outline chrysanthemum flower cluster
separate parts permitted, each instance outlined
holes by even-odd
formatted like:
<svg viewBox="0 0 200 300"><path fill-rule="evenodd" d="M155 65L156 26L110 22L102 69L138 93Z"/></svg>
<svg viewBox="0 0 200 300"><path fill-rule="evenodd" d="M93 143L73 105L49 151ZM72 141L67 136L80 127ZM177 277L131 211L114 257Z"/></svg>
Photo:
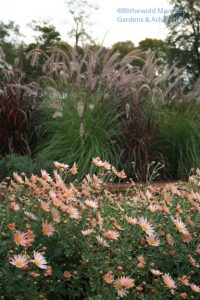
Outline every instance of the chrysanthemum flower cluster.
<svg viewBox="0 0 200 300"><path fill-rule="evenodd" d="M111 192L103 179L112 176L117 176L121 181L126 178L124 171L118 171L107 162L97 157L93 159L93 164L102 171L100 177L96 174L88 174L78 187L74 183L66 184L64 179L68 174L75 175L78 171L76 164L70 166L55 161L55 169L51 175L41 169L41 176L32 175L29 179L25 174L13 173L13 179L0 184L1 205L0 260L0 296L9 299L24 297L24 299L49 299L63 297L67 299L114 299L118 298L135 299L187 299L198 299L200 291L200 243L199 239L200 227L200 196L199 192L200 180L200 171L190 177L188 185L178 185L170 184L163 188L155 188L151 185L147 188L131 187L124 196Z"/></svg>

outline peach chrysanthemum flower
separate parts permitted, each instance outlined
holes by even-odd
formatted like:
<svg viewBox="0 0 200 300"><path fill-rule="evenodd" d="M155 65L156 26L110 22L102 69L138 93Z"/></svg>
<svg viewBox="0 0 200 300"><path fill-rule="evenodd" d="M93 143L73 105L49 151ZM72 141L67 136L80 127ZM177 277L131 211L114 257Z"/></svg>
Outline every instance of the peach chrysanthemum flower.
<svg viewBox="0 0 200 300"><path fill-rule="evenodd" d="M49 237L52 236L55 230L54 226L52 225L54 224L48 223L47 224L47 220L45 223L42 223L42 230L43 234Z"/></svg>
<svg viewBox="0 0 200 300"><path fill-rule="evenodd" d="M141 217L138 219L138 223L143 231L148 235L153 235L155 234L154 231L153 225L150 224L145 217Z"/></svg>
<svg viewBox="0 0 200 300"><path fill-rule="evenodd" d="M183 242L188 243L190 243L192 239L192 235L188 233L189 234L184 234L182 235L183 241Z"/></svg>
<svg viewBox="0 0 200 300"><path fill-rule="evenodd" d="M46 171L47 170L41 170L41 172L42 178L48 182L52 182L52 178L51 177Z"/></svg>
<svg viewBox="0 0 200 300"><path fill-rule="evenodd" d="M151 273L155 276L159 276L163 274L163 273L158 270L152 269L150 269Z"/></svg>
<svg viewBox="0 0 200 300"><path fill-rule="evenodd" d="M50 202L41 201L40 204L42 209L47 212L50 210Z"/></svg>
<svg viewBox="0 0 200 300"><path fill-rule="evenodd" d="M70 271L64 271L63 276L65 276L63 277L67 279L71 278L72 274Z"/></svg>
<svg viewBox="0 0 200 300"><path fill-rule="evenodd" d="M45 258L41 253L34 251L33 253L34 259L30 261L32 262L40 268L43 269L47 269L47 262Z"/></svg>
<svg viewBox="0 0 200 300"><path fill-rule="evenodd" d="M87 230L82 230L81 233L85 236L87 236L91 234L94 230L92 229L85 229Z"/></svg>
<svg viewBox="0 0 200 300"><path fill-rule="evenodd" d="M69 170L72 175L76 175L78 172L78 168L75 162L72 167L73 168L69 168L71 169Z"/></svg>
<svg viewBox="0 0 200 300"><path fill-rule="evenodd" d="M159 205L155 204L150 204L148 207L149 210L151 210L149 211L153 213L161 209L161 207Z"/></svg>
<svg viewBox="0 0 200 300"><path fill-rule="evenodd" d="M110 230L105 233L104 232L104 236L108 239L115 240L117 240L120 235L119 234L117 231Z"/></svg>
<svg viewBox="0 0 200 300"><path fill-rule="evenodd" d="M30 229L28 229L27 232L27 239L26 246L28 247L32 246L33 242L35 241L35 237L34 232Z"/></svg>
<svg viewBox="0 0 200 300"><path fill-rule="evenodd" d="M146 239L149 245L154 246L159 246L160 244L160 240L155 237L157 236L153 235L150 235L146 237Z"/></svg>
<svg viewBox="0 0 200 300"><path fill-rule="evenodd" d="M44 276L51 276L53 273L52 267L51 266L47 266L46 272L45 272Z"/></svg>
<svg viewBox="0 0 200 300"><path fill-rule="evenodd" d="M62 179L63 178L59 175L61 174L57 174L59 173L55 170L53 171L54 177L54 179L58 181L61 181Z"/></svg>
<svg viewBox="0 0 200 300"><path fill-rule="evenodd" d="M116 280L115 280L114 284L117 291L119 297L123 297L126 296L126 295L128 291L126 290L134 286L134 280L128 277L124 277L126 276L122 277L121 277Z"/></svg>
<svg viewBox="0 0 200 300"><path fill-rule="evenodd" d="M99 208L98 207L98 204L94 201L87 199L83 202L90 208L95 209Z"/></svg>
<svg viewBox="0 0 200 300"><path fill-rule="evenodd" d="M52 208L51 210L51 214L54 221L54 222L59 223L61 220L60 214L58 210L56 208Z"/></svg>
<svg viewBox="0 0 200 300"><path fill-rule="evenodd" d="M108 243L105 241L107 240L105 240L99 236L97 236L96 239L99 245L101 245L103 247L109 247Z"/></svg>
<svg viewBox="0 0 200 300"><path fill-rule="evenodd" d="M104 281L108 284L111 284L114 280L114 278L111 272L106 273L103 277Z"/></svg>
<svg viewBox="0 0 200 300"><path fill-rule="evenodd" d="M178 279L183 285L188 286L189 286L190 283L189 282L190 276L183 275L182 277L178 278Z"/></svg>
<svg viewBox="0 0 200 300"><path fill-rule="evenodd" d="M200 293L200 287L194 284L191 284L189 285L190 287L193 292Z"/></svg>
<svg viewBox="0 0 200 300"><path fill-rule="evenodd" d="M95 166L99 167L103 167L104 165L104 163L99 159L101 158L97 157L92 159L92 163L96 165Z"/></svg>
<svg viewBox="0 0 200 300"><path fill-rule="evenodd" d="M163 281L166 286L171 290L173 291L176 287L174 280L173 280L169 274L164 274L163 276L162 274Z"/></svg>
<svg viewBox="0 0 200 300"><path fill-rule="evenodd" d="M13 177L17 183L21 184L25 183L24 182L21 176L19 175L17 174L19 173L14 172L13 175Z"/></svg>
<svg viewBox="0 0 200 300"><path fill-rule="evenodd" d="M188 229L187 231L186 226L181 220L175 219L172 217L171 218L172 222L174 223L178 231L183 234L189 234Z"/></svg>
<svg viewBox="0 0 200 300"><path fill-rule="evenodd" d="M36 278L40 276L40 274L36 272L32 271L34 272L31 272L29 273L31 277Z"/></svg>
<svg viewBox="0 0 200 300"><path fill-rule="evenodd" d="M137 260L139 263L146 264L145 259L143 255L141 255L137 257Z"/></svg>
<svg viewBox="0 0 200 300"><path fill-rule="evenodd" d="M8 229L12 230L12 231L16 229L16 224L15 223L11 223L7 225Z"/></svg>
<svg viewBox="0 0 200 300"><path fill-rule="evenodd" d="M79 217L79 213L77 208L76 210L76 208L72 206L68 206L67 211L68 212L71 219L78 219Z"/></svg>
<svg viewBox="0 0 200 300"><path fill-rule="evenodd" d="M9 208L14 211L18 211L20 208L19 204L15 203L17 202L12 201L10 204Z"/></svg>
<svg viewBox="0 0 200 300"><path fill-rule="evenodd" d="M129 224L134 226L134 225L138 224L138 222L136 218L134 218L126 216L125 218L126 220Z"/></svg>
<svg viewBox="0 0 200 300"><path fill-rule="evenodd" d="M191 265L194 267L200 268L200 266L192 256L190 255L188 258Z"/></svg>
<svg viewBox="0 0 200 300"><path fill-rule="evenodd" d="M14 235L14 241L16 245L20 245L25 247L26 245L27 239L26 234L19 231L17 231Z"/></svg>
<svg viewBox="0 0 200 300"><path fill-rule="evenodd" d="M34 214L30 212L24 211L25 216L32 220L37 220L37 218Z"/></svg>
<svg viewBox="0 0 200 300"><path fill-rule="evenodd" d="M24 255L23 255L17 254L19 255L14 255L14 258L11 258L9 262L11 262L9 263L17 267L18 268L22 268L27 266L28 262L28 260L26 256Z"/></svg>
<svg viewBox="0 0 200 300"><path fill-rule="evenodd" d="M120 172L116 170L116 168L112 166L112 170L115 175L119 178L121 179L125 179L127 176L124 171L125 170L120 171Z"/></svg>
<svg viewBox="0 0 200 300"><path fill-rule="evenodd" d="M104 161L103 164L103 168L108 171L111 170L111 165L106 161Z"/></svg>
<svg viewBox="0 0 200 300"><path fill-rule="evenodd" d="M69 168L69 165L57 162L54 162L54 166L59 169L63 171L64 171Z"/></svg>

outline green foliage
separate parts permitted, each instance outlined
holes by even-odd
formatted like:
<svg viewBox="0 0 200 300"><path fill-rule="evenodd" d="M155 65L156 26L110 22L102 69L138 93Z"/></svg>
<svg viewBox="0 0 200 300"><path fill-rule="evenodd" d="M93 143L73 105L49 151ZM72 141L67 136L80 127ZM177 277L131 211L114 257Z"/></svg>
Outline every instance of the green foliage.
<svg viewBox="0 0 200 300"><path fill-rule="evenodd" d="M111 51L115 52L119 52L120 53L120 57L122 58L129 53L134 50L135 50L135 46L132 41L127 41L125 42L118 42L113 45L111 49Z"/></svg>
<svg viewBox="0 0 200 300"><path fill-rule="evenodd" d="M158 116L159 132L160 150L169 162L171 168L170 173L174 176L178 178L187 179L191 168L200 166L200 108L198 104L189 105L178 105L178 107L171 106L168 107L166 106L161 109Z"/></svg>
<svg viewBox="0 0 200 300"><path fill-rule="evenodd" d="M6 177L11 177L13 174L13 172L24 173L29 177L32 173L39 174L41 169L45 169L49 172L51 172L53 168L53 163L49 161L44 157L40 155L38 155L37 159L34 160L27 156L13 155L4 155L6 156L1 159L0 160L0 181L1 181Z"/></svg>
<svg viewBox="0 0 200 300"><path fill-rule="evenodd" d="M166 21L169 31L168 39L167 42L175 48L181 49L178 51L179 57L175 57L175 61L178 58L184 67L185 65L187 69L190 76L187 77L191 77L193 82L200 76L200 36L199 32L200 24L200 19L199 0L182 0L184 1L176 0L170 0L173 9L171 15L166 17L169 18L169 23ZM176 20L174 23L173 19ZM187 28L187 30L184 29Z"/></svg>
<svg viewBox="0 0 200 300"><path fill-rule="evenodd" d="M164 52L166 48L167 47L165 42L163 40L155 39L154 39L147 38L139 42L139 48L140 48L144 51L146 51L150 49L150 50L158 52L160 51Z"/></svg>

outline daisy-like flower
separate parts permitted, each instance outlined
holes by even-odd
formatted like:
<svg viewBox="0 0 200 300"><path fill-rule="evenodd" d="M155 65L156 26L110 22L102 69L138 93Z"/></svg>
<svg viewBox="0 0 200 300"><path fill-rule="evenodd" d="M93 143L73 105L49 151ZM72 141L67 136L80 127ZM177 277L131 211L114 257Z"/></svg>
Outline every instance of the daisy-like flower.
<svg viewBox="0 0 200 300"><path fill-rule="evenodd" d="M178 278L178 279L183 285L188 286L190 285L189 281L190 277L185 275L181 276L183 277Z"/></svg>
<svg viewBox="0 0 200 300"><path fill-rule="evenodd" d="M106 161L104 161L103 164L103 168L108 171L111 170L111 165Z"/></svg>
<svg viewBox="0 0 200 300"><path fill-rule="evenodd" d="M92 159L92 163L96 165L95 166L99 167L103 167L104 165L104 163L99 159L101 158L97 157Z"/></svg>
<svg viewBox="0 0 200 300"><path fill-rule="evenodd" d="M34 251L33 253L34 259L30 261L32 262L40 268L43 269L47 269L47 262L45 258L41 253Z"/></svg>
<svg viewBox="0 0 200 300"><path fill-rule="evenodd" d="M54 166L59 169L63 171L69 168L69 165L57 162L54 162Z"/></svg>
<svg viewBox="0 0 200 300"><path fill-rule="evenodd" d="M191 288L193 292L200 293L200 287L194 284L190 284L190 288Z"/></svg>
<svg viewBox="0 0 200 300"><path fill-rule="evenodd" d="M159 210L160 210L160 206L156 204L150 204L148 207L149 210L153 213Z"/></svg>
<svg viewBox="0 0 200 300"><path fill-rule="evenodd" d="M108 239L115 240L117 240L120 235L119 234L117 231L110 230L105 233L104 232L104 236Z"/></svg>
<svg viewBox="0 0 200 300"><path fill-rule="evenodd" d="M189 261L192 266L195 267L200 268L200 266L192 256L190 255L189 257Z"/></svg>
<svg viewBox="0 0 200 300"><path fill-rule="evenodd" d="M78 168L75 162L72 167L73 168L69 168L71 169L69 170L72 175L76 175L78 172Z"/></svg>
<svg viewBox="0 0 200 300"><path fill-rule="evenodd" d="M17 183L21 184L25 183L24 182L21 176L19 175L15 172L13 173L13 177Z"/></svg>
<svg viewBox="0 0 200 300"><path fill-rule="evenodd" d="M19 231L17 231L14 235L14 239L13 239L16 245L20 245L25 247L26 245L27 239L26 234Z"/></svg>
<svg viewBox="0 0 200 300"><path fill-rule="evenodd" d="M52 236L55 230L54 226L52 225L54 224L48 223L47 224L47 220L45 223L42 223L42 230L43 234L49 237Z"/></svg>
<svg viewBox="0 0 200 300"><path fill-rule="evenodd" d="M122 277L121 277L116 280L115 280L114 284L117 291L119 297L124 297L129 292L126 290L134 286L134 280L128 277L124 277L126 276Z"/></svg>
<svg viewBox="0 0 200 300"><path fill-rule="evenodd" d="M18 268L22 268L26 266L27 266L28 262L28 260L26 256L24 255L23 255L17 254L19 255L14 255L14 258L11 258L9 262L11 262L9 263L17 267Z"/></svg>
<svg viewBox="0 0 200 300"><path fill-rule="evenodd" d="M45 170L41 170L41 174L43 179L49 182L52 182L52 178L51 177Z"/></svg>
<svg viewBox="0 0 200 300"><path fill-rule="evenodd" d="M140 263L141 263L145 265L146 264L145 259L143 255L141 255L137 257L137 261Z"/></svg>
<svg viewBox="0 0 200 300"><path fill-rule="evenodd" d="M28 229L27 232L27 239L26 246L28 247L32 246L33 242L35 241L35 237L34 232L30 229Z"/></svg>
<svg viewBox="0 0 200 300"><path fill-rule="evenodd" d="M163 274L163 273L158 270L152 269L150 269L151 273L155 276L159 276Z"/></svg>
<svg viewBox="0 0 200 300"><path fill-rule="evenodd" d="M59 223L61 220L60 214L58 210L56 208L52 208L51 210L51 214L54 221L54 222Z"/></svg>
<svg viewBox="0 0 200 300"><path fill-rule="evenodd" d="M55 170L53 170L54 178L54 179L58 181L62 180L61 176L59 175L61 174L57 174L59 173Z"/></svg>
<svg viewBox="0 0 200 300"><path fill-rule="evenodd" d="M87 230L82 230L81 233L85 236L87 236L91 234L94 230L92 229L85 229Z"/></svg>
<svg viewBox="0 0 200 300"><path fill-rule="evenodd" d="M187 231L186 226L181 220L175 219L172 217L171 218L172 222L174 223L176 227L179 232L186 235L189 234L188 229Z"/></svg>
<svg viewBox="0 0 200 300"><path fill-rule="evenodd" d="M164 274L163 276L162 274L163 281L166 286L173 292L176 287L174 280L173 280L169 274Z"/></svg>
<svg viewBox="0 0 200 300"><path fill-rule="evenodd" d="M138 223L143 231L148 235L153 235L155 234L154 230L153 225L150 224L145 217L141 217L138 219Z"/></svg>
<svg viewBox="0 0 200 300"><path fill-rule="evenodd" d="M16 224L15 223L11 223L7 225L8 229L10 229L12 231L16 229Z"/></svg>
<svg viewBox="0 0 200 300"><path fill-rule="evenodd" d="M25 216L32 220L37 220L37 218L34 214L30 212L24 211Z"/></svg>
<svg viewBox="0 0 200 300"><path fill-rule="evenodd" d="M94 201L87 199L83 202L90 208L95 209L99 208L98 207L98 204Z"/></svg>
<svg viewBox="0 0 200 300"><path fill-rule="evenodd" d="M146 239L149 245L154 246L159 246L160 244L160 240L155 237L157 236L153 235L150 235L146 237Z"/></svg>
<svg viewBox="0 0 200 300"><path fill-rule="evenodd" d="M112 170L115 175L119 178L121 179L125 179L127 176L124 171L125 170L120 171L120 172L116 170L116 168L112 166Z"/></svg>
<svg viewBox="0 0 200 300"><path fill-rule="evenodd" d="M70 271L64 271L63 276L65 276L63 277L67 279L71 278L72 274Z"/></svg>
<svg viewBox="0 0 200 300"><path fill-rule="evenodd" d="M192 235L188 233L189 234L183 234L182 239L183 237L183 242L188 243L190 243L192 239Z"/></svg>
<svg viewBox="0 0 200 300"><path fill-rule="evenodd" d="M18 211L20 208L19 204L15 203L17 202L12 201L10 204L9 208L14 211Z"/></svg>
<svg viewBox="0 0 200 300"><path fill-rule="evenodd" d="M114 280L114 278L111 272L106 273L103 277L104 281L108 284L111 284Z"/></svg>
<svg viewBox="0 0 200 300"><path fill-rule="evenodd" d="M101 245L103 247L109 247L108 243L105 241L107 240L105 240L99 236L97 236L96 239L99 245Z"/></svg>
<svg viewBox="0 0 200 300"><path fill-rule="evenodd" d="M50 210L50 202L41 201L40 204L42 209L47 212Z"/></svg>
<svg viewBox="0 0 200 300"><path fill-rule="evenodd" d="M125 218L126 220L129 224L134 226L134 225L138 224L138 222L136 218L134 218L126 216Z"/></svg>
<svg viewBox="0 0 200 300"><path fill-rule="evenodd" d="M79 217L79 213L77 208L76 210L76 208L72 206L68 206L67 211L68 212L71 219L78 219Z"/></svg>

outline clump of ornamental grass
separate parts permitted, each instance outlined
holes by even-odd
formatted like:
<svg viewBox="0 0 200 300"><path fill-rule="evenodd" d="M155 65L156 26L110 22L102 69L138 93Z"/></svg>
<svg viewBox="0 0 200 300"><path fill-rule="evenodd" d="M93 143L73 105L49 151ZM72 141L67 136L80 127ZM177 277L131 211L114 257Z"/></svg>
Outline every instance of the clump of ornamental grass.
<svg viewBox="0 0 200 300"><path fill-rule="evenodd" d="M0 296L9 299L82 299L190 299L199 297L200 262L199 225L200 199L199 189L200 179L200 170L196 170L195 174L190 176L188 185L178 184L168 184L165 188L159 189L149 186L143 190L133 185L126 195L117 195L110 192L107 188L104 178L115 176L121 181L126 179L126 175L123 170L119 171L108 162L97 157L93 159L94 166L101 171L101 175L91 174L86 175L81 184L77 187L73 184L65 185L64 178L69 175L76 176L78 169L77 164L69 165L55 162L55 168L52 178L45 170L41 170L41 176L32 175L29 179L23 174L14 173L11 181L1 182L1 196L3 200L1 210L0 261Z"/></svg>

